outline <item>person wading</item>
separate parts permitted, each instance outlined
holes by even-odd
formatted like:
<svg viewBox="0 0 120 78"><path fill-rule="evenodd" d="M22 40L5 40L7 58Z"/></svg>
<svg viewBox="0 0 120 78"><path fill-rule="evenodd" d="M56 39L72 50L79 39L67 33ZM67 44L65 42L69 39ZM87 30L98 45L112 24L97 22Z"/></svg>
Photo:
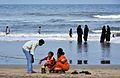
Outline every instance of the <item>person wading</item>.
<svg viewBox="0 0 120 78"><path fill-rule="evenodd" d="M72 27L69 31L69 35L72 39Z"/></svg>
<svg viewBox="0 0 120 78"><path fill-rule="evenodd" d="M106 37L106 28L107 27L103 26L101 35L100 42L100 43L104 43L104 41Z"/></svg>
<svg viewBox="0 0 120 78"><path fill-rule="evenodd" d="M110 37L111 33L110 28L111 27L107 26L106 37L106 42L109 43L110 41Z"/></svg>
<svg viewBox="0 0 120 78"><path fill-rule="evenodd" d="M80 24L77 28L77 32L78 38L77 39L78 43L82 43L82 37L83 31L81 27L81 26Z"/></svg>
<svg viewBox="0 0 120 78"><path fill-rule="evenodd" d="M84 41L87 42L88 35L89 29L87 25L85 25L84 32Z"/></svg>

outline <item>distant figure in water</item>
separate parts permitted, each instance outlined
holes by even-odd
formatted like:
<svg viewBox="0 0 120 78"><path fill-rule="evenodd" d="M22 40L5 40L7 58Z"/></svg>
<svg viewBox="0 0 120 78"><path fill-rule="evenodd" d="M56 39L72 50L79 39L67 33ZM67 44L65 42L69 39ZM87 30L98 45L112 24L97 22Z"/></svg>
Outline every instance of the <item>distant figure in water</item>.
<svg viewBox="0 0 120 78"><path fill-rule="evenodd" d="M106 37L106 28L107 27L103 26L101 36L100 42L103 43L104 43L104 41Z"/></svg>
<svg viewBox="0 0 120 78"><path fill-rule="evenodd" d="M7 25L6 27L5 34L8 35L6 34L10 34L10 29Z"/></svg>
<svg viewBox="0 0 120 78"><path fill-rule="evenodd" d="M81 27L81 26L80 24L77 28L77 32L78 38L77 39L78 43L82 43L82 37L83 31Z"/></svg>
<svg viewBox="0 0 120 78"><path fill-rule="evenodd" d="M41 34L41 26L39 26L38 33Z"/></svg>
<svg viewBox="0 0 120 78"><path fill-rule="evenodd" d="M115 34L113 34L112 37L115 38Z"/></svg>
<svg viewBox="0 0 120 78"><path fill-rule="evenodd" d="M72 27L69 31L69 36L72 37Z"/></svg>
<svg viewBox="0 0 120 78"><path fill-rule="evenodd" d="M110 40L111 30L110 32L110 27L107 25L106 37L106 41L108 44Z"/></svg>
<svg viewBox="0 0 120 78"><path fill-rule="evenodd" d="M88 35L89 29L87 25L85 25L84 32L84 41L87 42Z"/></svg>

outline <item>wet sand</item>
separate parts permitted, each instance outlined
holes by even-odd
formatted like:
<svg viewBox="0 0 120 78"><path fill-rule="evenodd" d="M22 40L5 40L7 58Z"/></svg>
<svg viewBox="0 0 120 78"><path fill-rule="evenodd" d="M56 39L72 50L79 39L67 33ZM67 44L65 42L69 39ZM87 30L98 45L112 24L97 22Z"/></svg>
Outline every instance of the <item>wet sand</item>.
<svg viewBox="0 0 120 78"><path fill-rule="evenodd" d="M22 46L25 42L14 41L10 42L0 42L0 54L1 52L0 61L0 78L120 78L120 69L119 52L119 44L115 44L111 43L110 46L102 45L98 42L88 42L88 43L86 46L85 44L79 45L74 41L46 41L46 44L43 46L39 48L37 48L35 55L35 59L36 59L34 64L34 70L38 72L39 73L29 74L28 73L27 75L25 63L26 65L26 60L21 48ZM55 54L55 58L56 56L56 52L59 47L62 47L64 50L68 59L68 60L72 60L71 66L70 70L65 73L67 74L41 74L40 71L40 66L38 66L38 63L39 59L44 57L47 55L48 51L53 51ZM78 72L84 71L88 71L92 74L91 75L81 74L70 74L75 70L79 71ZM78 64L78 60L88 60L88 64ZM101 60L110 60L110 64L101 64ZM55 46L51 46L51 44L53 45ZM96 48L97 50L97 51L95 50Z"/></svg>
<svg viewBox="0 0 120 78"><path fill-rule="evenodd" d="M79 65L81 66L76 65L72 65L69 71L66 72L66 74L48 74L50 73L45 74L41 74L40 71L40 66L34 66L34 70L38 72L38 73L31 74L27 74L26 72L25 65L0 65L0 78L120 78L120 65ZM78 72L84 71L88 71L92 74L91 75L81 74L72 74L70 73L74 71L75 70L79 71Z"/></svg>
<svg viewBox="0 0 120 78"><path fill-rule="evenodd" d="M82 59L82 64L84 64L84 60L87 60L87 64L90 65L100 65L101 63L101 61L105 60L109 60L111 65L120 65L120 60L119 62L120 57L120 53L119 52L120 48L120 44L114 43L108 44L110 45L106 44L100 44L99 42L93 41L88 41L88 43L86 44L83 43L79 45L76 41L63 41L57 40L59 41L55 40L56 41L52 40L50 40L52 41L46 41L45 45L38 47L35 52L35 59L36 59L34 64L37 65L39 61L39 59L41 59L45 57L48 53L49 51L53 51L54 52L54 56L56 59L57 55L57 49L59 48L63 48L64 51L67 58L72 65L78 65L78 61L81 61ZM17 65L22 64L26 64L26 59L24 54L22 50L22 47L25 42L26 41L1 41L0 44L0 64L13 64ZM44 65L44 62L43 63Z"/></svg>

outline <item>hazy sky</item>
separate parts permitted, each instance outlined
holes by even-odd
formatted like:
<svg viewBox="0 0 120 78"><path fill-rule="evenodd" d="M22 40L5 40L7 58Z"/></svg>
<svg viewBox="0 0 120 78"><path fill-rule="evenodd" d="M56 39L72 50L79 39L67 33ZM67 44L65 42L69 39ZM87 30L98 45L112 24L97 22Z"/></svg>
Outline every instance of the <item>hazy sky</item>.
<svg viewBox="0 0 120 78"><path fill-rule="evenodd" d="M120 4L120 0L0 0L0 4Z"/></svg>

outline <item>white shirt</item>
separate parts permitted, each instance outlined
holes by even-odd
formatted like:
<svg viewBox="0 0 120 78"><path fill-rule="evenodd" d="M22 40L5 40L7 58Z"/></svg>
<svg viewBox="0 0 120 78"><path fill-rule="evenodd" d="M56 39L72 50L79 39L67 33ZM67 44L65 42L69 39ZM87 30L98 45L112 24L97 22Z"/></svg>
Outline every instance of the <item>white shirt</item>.
<svg viewBox="0 0 120 78"><path fill-rule="evenodd" d="M39 47L39 41L30 41L26 42L23 46L23 50L24 49L28 51L33 55L34 55L35 50L37 47L38 45Z"/></svg>

